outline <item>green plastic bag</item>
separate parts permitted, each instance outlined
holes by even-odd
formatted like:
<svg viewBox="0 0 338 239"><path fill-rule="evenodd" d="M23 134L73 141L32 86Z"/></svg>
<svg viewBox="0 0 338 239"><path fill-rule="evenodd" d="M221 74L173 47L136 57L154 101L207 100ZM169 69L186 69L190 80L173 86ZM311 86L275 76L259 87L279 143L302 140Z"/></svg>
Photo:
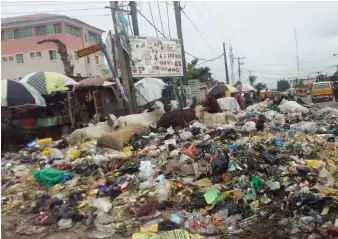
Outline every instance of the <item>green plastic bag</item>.
<svg viewBox="0 0 338 239"><path fill-rule="evenodd" d="M43 168L45 169L38 170L34 170L32 173L35 178L42 184L48 187L52 187L60 182L63 177L67 172L61 171L57 169L53 168Z"/></svg>
<svg viewBox="0 0 338 239"><path fill-rule="evenodd" d="M251 184L254 189L256 190L260 188L263 184L263 182L260 178L256 176L252 176Z"/></svg>

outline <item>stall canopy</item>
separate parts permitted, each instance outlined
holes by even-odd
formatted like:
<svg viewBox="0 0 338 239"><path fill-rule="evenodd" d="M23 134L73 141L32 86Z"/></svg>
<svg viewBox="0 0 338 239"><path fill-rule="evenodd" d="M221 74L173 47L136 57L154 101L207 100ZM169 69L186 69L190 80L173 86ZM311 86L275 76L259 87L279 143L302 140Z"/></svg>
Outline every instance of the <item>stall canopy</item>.
<svg viewBox="0 0 338 239"><path fill-rule="evenodd" d="M248 84L240 84L235 87L242 92L246 93L249 92L256 92L256 89L252 86Z"/></svg>
<svg viewBox="0 0 338 239"><path fill-rule="evenodd" d="M46 103L42 96L32 87L27 84L18 81L8 80L2 80L1 83L1 106L3 107L7 107L30 106L46 106Z"/></svg>
<svg viewBox="0 0 338 239"><path fill-rule="evenodd" d="M155 78L143 78L143 79L135 83L134 86L136 90L136 97L137 105L139 106L144 105L155 100L162 98L162 91L165 87L165 83L161 79Z"/></svg>
<svg viewBox="0 0 338 239"><path fill-rule="evenodd" d="M111 81L105 80L107 79L97 78L87 78L78 82L80 86L81 85L92 85L103 86L107 86L114 85L115 83Z"/></svg>
<svg viewBox="0 0 338 239"><path fill-rule="evenodd" d="M22 78L20 81L29 85L35 89L42 95L48 95L54 92L64 91L68 91L68 86L78 84L78 83L69 77L66 76L59 73L53 72L36 72L29 74Z"/></svg>
<svg viewBox="0 0 338 239"><path fill-rule="evenodd" d="M230 93L236 93L240 92L234 87L230 85L222 83L219 83L209 89L207 92L208 95L225 95L226 90L227 91L230 91Z"/></svg>
<svg viewBox="0 0 338 239"><path fill-rule="evenodd" d="M219 104L222 110L234 110L239 111L240 109L240 107L236 99L232 97L223 97L225 98L221 98L217 99L217 101Z"/></svg>

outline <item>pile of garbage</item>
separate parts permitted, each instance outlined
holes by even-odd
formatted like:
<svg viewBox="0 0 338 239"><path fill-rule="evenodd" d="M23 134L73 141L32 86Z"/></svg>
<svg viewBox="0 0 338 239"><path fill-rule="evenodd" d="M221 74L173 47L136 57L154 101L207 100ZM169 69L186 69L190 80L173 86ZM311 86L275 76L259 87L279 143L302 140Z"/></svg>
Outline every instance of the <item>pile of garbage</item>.
<svg viewBox="0 0 338 239"><path fill-rule="evenodd" d="M172 239L193 238L333 238L338 236L337 172L338 150L338 111L331 108L320 109L312 105L305 107L294 102L271 107L260 105L238 113L237 125L224 125L210 129L198 121L183 130L166 129L150 130L146 134L134 136L133 140L121 152L97 145L96 139L71 147L66 140L55 141L45 140L35 142L17 154L7 153L2 159L2 215L21 215L20 220L4 225L7 235L30 234L70 229L75 227L79 230L91 230L89 238L111 238L117 233L127 237L153 239L168 238Z"/></svg>

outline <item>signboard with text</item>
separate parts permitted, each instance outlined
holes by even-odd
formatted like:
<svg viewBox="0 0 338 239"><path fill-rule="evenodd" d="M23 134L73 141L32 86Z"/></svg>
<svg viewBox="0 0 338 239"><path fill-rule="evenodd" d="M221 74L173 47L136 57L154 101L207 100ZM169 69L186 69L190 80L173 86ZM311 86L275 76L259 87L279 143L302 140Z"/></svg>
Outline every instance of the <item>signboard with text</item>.
<svg viewBox="0 0 338 239"><path fill-rule="evenodd" d="M82 57L89 55L96 52L100 51L101 49L99 44L94 44L96 45L93 45L89 47L82 49L78 51L77 52L79 58Z"/></svg>
<svg viewBox="0 0 338 239"><path fill-rule="evenodd" d="M180 40L176 39L158 38L150 37L134 36L130 36L129 39L131 47L131 51L132 61L135 64L131 66L132 72L133 77L172 77L183 76L183 69L181 47Z"/></svg>

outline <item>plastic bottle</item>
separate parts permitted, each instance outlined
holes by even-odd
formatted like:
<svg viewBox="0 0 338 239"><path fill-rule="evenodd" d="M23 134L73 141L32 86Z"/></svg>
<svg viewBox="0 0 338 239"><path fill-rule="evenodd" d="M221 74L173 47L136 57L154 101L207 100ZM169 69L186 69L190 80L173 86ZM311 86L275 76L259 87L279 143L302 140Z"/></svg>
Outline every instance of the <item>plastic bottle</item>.
<svg viewBox="0 0 338 239"><path fill-rule="evenodd" d="M48 144L53 142L52 138L46 138L38 140L37 139L37 144L41 145L42 144Z"/></svg>

